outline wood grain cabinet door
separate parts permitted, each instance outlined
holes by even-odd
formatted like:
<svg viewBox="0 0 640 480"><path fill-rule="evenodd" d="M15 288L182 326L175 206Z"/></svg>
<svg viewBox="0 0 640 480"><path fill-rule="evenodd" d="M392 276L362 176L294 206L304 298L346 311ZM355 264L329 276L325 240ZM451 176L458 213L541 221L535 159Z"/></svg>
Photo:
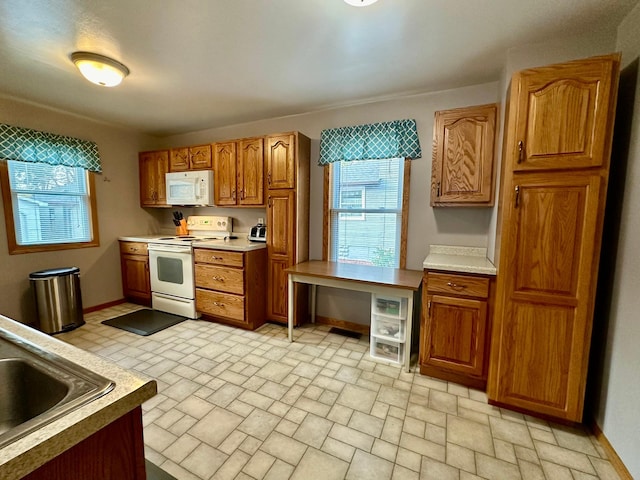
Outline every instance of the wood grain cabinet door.
<svg viewBox="0 0 640 480"><path fill-rule="evenodd" d="M237 146L236 142L226 142L224 143L217 143L213 145L214 155L213 163L214 177L214 202L216 206L232 205L236 205L237 201L236 179L237 171Z"/></svg>
<svg viewBox="0 0 640 480"><path fill-rule="evenodd" d="M494 150L497 112L497 105L491 104L435 112L432 172L431 199L431 206L493 206L494 158Z"/></svg>
<svg viewBox="0 0 640 480"><path fill-rule="evenodd" d="M239 196L238 204L242 205L259 206L264 205L264 151L262 138L244 140L238 141L238 176L237 181Z"/></svg>
<svg viewBox="0 0 640 480"><path fill-rule="evenodd" d="M170 150L169 161L169 172L185 171L189 170L190 166L189 157L190 156L188 147L184 147L180 148L174 148Z"/></svg>
<svg viewBox="0 0 640 480"><path fill-rule="evenodd" d="M162 205L166 205L166 190L165 175L168 171L169 155L169 151L152 151L140 153L139 158L140 203L142 207L150 207Z"/></svg>
<svg viewBox="0 0 640 480"><path fill-rule="evenodd" d="M599 266L597 249L599 225L595 218L600 206L602 177L581 172L566 176L529 173L513 176L514 187L505 193L507 215L502 249L508 274L502 268L499 278L499 296L489 384L492 398L499 402L561 418L579 421L581 417L592 322L592 305L595 292L593 276Z"/></svg>
<svg viewBox="0 0 640 480"><path fill-rule="evenodd" d="M212 160L211 145L200 145L200 146L189 147L189 168L192 170L197 170L212 169Z"/></svg>
<svg viewBox="0 0 640 480"><path fill-rule="evenodd" d="M467 375L482 376L484 367L484 353L486 337L487 315L487 302L483 300L469 299L434 295L427 297L427 324L425 347L422 363Z"/></svg>
<svg viewBox="0 0 640 480"><path fill-rule="evenodd" d="M266 139L265 151L268 189L290 189L295 188L296 169L295 156L296 148L294 134L268 136Z"/></svg>
<svg viewBox="0 0 640 480"><path fill-rule="evenodd" d="M613 72L618 63L612 58L606 59L597 57L558 66L551 66L526 70L517 77L513 87L520 92L516 109L517 115L515 123L515 141L509 156L511 168L515 171L523 171L541 169L568 169L594 167L602 167L609 159L608 151L610 144L608 129L612 90L616 88Z"/></svg>
<svg viewBox="0 0 640 480"><path fill-rule="evenodd" d="M281 192L269 192L267 204L267 247L269 255L281 255L293 258L293 251L295 243L295 210L296 206L295 199L295 192L290 190L286 190Z"/></svg>

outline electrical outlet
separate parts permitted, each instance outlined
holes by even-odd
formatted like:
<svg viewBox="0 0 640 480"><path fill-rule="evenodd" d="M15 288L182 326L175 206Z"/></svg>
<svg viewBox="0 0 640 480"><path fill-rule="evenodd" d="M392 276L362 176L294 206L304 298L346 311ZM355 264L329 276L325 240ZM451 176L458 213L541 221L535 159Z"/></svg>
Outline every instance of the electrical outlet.
<svg viewBox="0 0 640 480"><path fill-rule="evenodd" d="M258 218L258 224L260 225L264 224L264 218Z"/></svg>

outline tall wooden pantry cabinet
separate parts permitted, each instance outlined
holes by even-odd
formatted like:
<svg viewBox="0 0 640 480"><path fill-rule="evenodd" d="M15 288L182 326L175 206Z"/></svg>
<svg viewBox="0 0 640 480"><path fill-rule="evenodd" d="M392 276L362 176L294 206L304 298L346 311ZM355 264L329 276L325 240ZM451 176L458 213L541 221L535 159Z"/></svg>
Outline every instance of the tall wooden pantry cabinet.
<svg viewBox="0 0 640 480"><path fill-rule="evenodd" d="M615 54L517 72L512 79L505 137L500 221L500 247L496 302L487 393L491 402L578 423L582 418L607 185L608 179L620 57Z"/></svg>
<svg viewBox="0 0 640 480"><path fill-rule="evenodd" d="M267 191L267 244L268 264L267 287L267 319L286 324L288 311L287 276L284 272L288 267L309 260L309 210L310 166L310 139L297 132L266 136L264 145ZM294 323L299 326L308 309L308 288L301 284L295 284Z"/></svg>

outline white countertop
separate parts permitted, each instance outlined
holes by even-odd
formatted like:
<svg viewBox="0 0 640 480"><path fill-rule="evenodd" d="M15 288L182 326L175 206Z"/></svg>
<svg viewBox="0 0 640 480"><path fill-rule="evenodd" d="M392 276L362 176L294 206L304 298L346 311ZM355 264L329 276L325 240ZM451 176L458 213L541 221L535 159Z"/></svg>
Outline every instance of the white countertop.
<svg viewBox="0 0 640 480"><path fill-rule="evenodd" d="M202 248L226 250L239 251L248 251L262 249L266 248L266 242L252 242L247 239L248 234L246 233L232 233L239 238L236 239L222 240L198 241L191 244L195 248ZM158 238L159 235L142 235L138 236L122 236L117 239L121 241L141 242L148 243L154 239Z"/></svg>
<svg viewBox="0 0 640 480"><path fill-rule="evenodd" d="M423 263L423 269L490 275L496 276L496 267L486 258L487 249L480 247L466 247L435 245L430 245L428 254Z"/></svg>
<svg viewBox="0 0 640 480"><path fill-rule="evenodd" d="M92 371L115 382L115 388L104 396L100 397L11 443L0 449L0 478L20 478L34 470L143 403L157 393L156 381L130 372L110 362L13 320L0 315L0 328L31 342L41 348Z"/></svg>

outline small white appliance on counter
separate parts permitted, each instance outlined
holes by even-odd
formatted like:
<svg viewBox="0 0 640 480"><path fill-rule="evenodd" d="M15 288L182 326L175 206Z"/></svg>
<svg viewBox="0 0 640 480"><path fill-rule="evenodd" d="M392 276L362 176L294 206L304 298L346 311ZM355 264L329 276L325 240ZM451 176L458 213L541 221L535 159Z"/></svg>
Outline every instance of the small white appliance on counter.
<svg viewBox="0 0 640 480"><path fill-rule="evenodd" d="M248 238L249 241L260 242L266 242L266 231L267 227L261 221L256 225L251 227L250 232Z"/></svg>
<svg viewBox="0 0 640 480"><path fill-rule="evenodd" d="M191 216L187 218L188 236L167 236L150 239L148 244L150 279L152 295L152 309L183 316L193 319L200 317L195 304L195 289L192 245L199 242L215 240L224 240L232 237L232 217L204 216Z"/></svg>
<svg viewBox="0 0 640 480"><path fill-rule="evenodd" d="M166 188L167 204L172 205L196 205L200 206L213 205L214 199L214 191L213 172L210 170L202 170L200 171L172 172L165 174Z"/></svg>

